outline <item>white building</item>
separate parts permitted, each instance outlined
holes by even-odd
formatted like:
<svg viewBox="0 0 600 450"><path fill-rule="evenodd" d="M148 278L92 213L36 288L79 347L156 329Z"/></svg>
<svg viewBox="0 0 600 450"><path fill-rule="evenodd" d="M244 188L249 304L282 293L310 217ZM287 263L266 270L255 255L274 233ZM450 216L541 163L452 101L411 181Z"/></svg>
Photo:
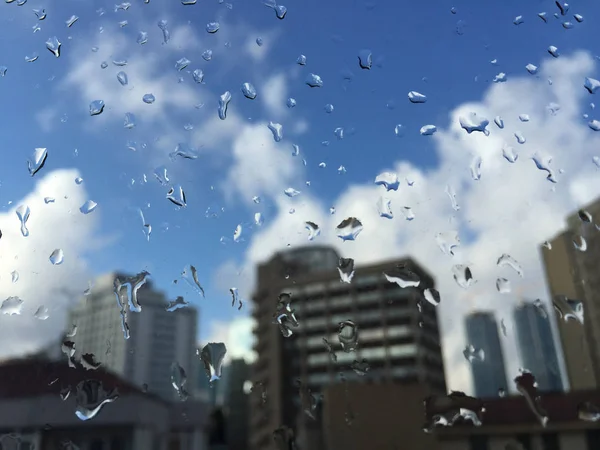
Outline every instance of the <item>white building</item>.
<svg viewBox="0 0 600 450"><path fill-rule="evenodd" d="M177 394L170 381L172 364L176 362L185 370L189 380L194 380L199 369L199 360L196 354L197 310L189 306L172 311L165 310L168 303L163 293L153 289L151 281L146 282L137 292L138 300L141 307L141 312L128 311L127 321L130 329L130 338L125 340L122 325L121 314L114 290L114 278L127 276L116 273L110 273L96 280L90 293L81 300L69 313L68 332L74 326L78 327L75 335L65 339L75 342L75 359L80 360L82 355L90 353L106 369L141 387L147 386L148 391L167 399L177 399ZM190 381L186 387L189 393L193 395L194 383Z"/></svg>

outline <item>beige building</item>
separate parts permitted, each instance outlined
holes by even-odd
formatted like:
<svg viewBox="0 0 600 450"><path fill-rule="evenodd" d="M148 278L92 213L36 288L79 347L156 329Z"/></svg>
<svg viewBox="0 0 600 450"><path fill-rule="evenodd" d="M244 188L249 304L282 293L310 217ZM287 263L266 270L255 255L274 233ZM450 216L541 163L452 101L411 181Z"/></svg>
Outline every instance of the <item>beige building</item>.
<svg viewBox="0 0 600 450"><path fill-rule="evenodd" d="M575 320L563 321L558 315L558 327L564 354L566 369L571 390L598 388L600 381L600 270L600 231L593 218L600 218L600 199L567 218L567 229L541 248L549 290L553 298L563 295L570 299L583 301L584 326Z"/></svg>

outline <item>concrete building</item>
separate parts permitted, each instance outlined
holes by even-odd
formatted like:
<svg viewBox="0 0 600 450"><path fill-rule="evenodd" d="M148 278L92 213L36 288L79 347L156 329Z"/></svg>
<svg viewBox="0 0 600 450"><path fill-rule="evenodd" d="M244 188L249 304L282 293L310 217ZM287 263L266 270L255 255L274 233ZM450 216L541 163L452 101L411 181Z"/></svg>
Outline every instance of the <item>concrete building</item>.
<svg viewBox="0 0 600 450"><path fill-rule="evenodd" d="M523 367L531 372L535 376L539 391L563 391L563 386L560 371L557 351L555 345L548 313L543 305L537 306L530 302L525 302L515 308L514 316L518 345Z"/></svg>
<svg viewBox="0 0 600 450"><path fill-rule="evenodd" d="M543 426L530 407L525 397L519 396L489 399L484 402L485 410L482 415L482 426L476 426L466 421L460 424L455 424L451 427L438 427L434 432L439 444L437 448L441 450L595 450L600 448L600 423L592 421L598 419L598 405L600 405L600 393L596 391L580 391L565 393L560 392L541 394L539 404L548 417L547 425Z"/></svg>
<svg viewBox="0 0 600 450"><path fill-rule="evenodd" d="M392 383L420 383L433 391L445 393L446 389L436 308L424 298L423 289L433 288L433 278L411 259L403 259L352 269L353 262L340 259L336 251L329 247L311 246L279 253L258 267L258 280L253 312L257 323L255 328L257 360L253 366L252 381L260 383L267 395L252 395L250 425L250 449L265 449L272 440L272 432L283 424L294 429L299 448L315 450L326 447L315 395L339 379L340 373L351 382ZM288 294L299 323L286 338L273 318L280 294ZM352 320L357 327L344 327L343 333L359 330L356 351L346 352L340 349L339 331L341 322ZM386 279L385 272L393 278L397 275L413 287L402 287ZM340 271L354 274L350 283L341 282ZM421 280L417 288L414 281Z"/></svg>
<svg viewBox="0 0 600 450"><path fill-rule="evenodd" d="M208 448L208 430L207 411L204 403L193 401L171 403L151 394L145 393L136 386L101 368L91 371L79 366L74 368L68 366L65 361L57 362L40 359L11 360L0 366L0 444L3 449L62 450L69 449L96 450L203 450ZM119 396L111 403L106 403L93 418L84 421L77 417L76 412L94 407L101 401L103 392L115 392ZM99 391L93 386L102 386Z"/></svg>
<svg viewBox="0 0 600 450"><path fill-rule="evenodd" d="M600 274L598 270L600 263L600 236L598 219L600 215L600 198L596 201L568 217L566 230L541 247L548 287L552 297L563 296L583 303L584 325L575 320L562 320L558 317L558 327L562 345L569 385L572 390L599 388L600 378ZM585 242L585 251L582 251L582 237Z"/></svg>
<svg viewBox="0 0 600 450"><path fill-rule="evenodd" d="M475 348L483 350L484 356L482 361L476 360L471 363L475 396L482 398L498 396L499 389L508 392L508 387L503 353L499 337L499 332L496 320L492 312L474 312L467 316L466 321L467 343Z"/></svg>
<svg viewBox="0 0 600 450"><path fill-rule="evenodd" d="M248 394L245 390L245 383L250 379L250 366L242 359L233 359L230 363L228 369L229 376L227 381L225 405L226 409L227 444L229 450L244 450L248 449L248 431L250 411L249 406L249 398Z"/></svg>
<svg viewBox="0 0 600 450"><path fill-rule="evenodd" d="M74 336L67 336L67 339L75 343L76 359L80 359L83 354L93 354L97 362L107 369L139 386L147 386L148 391L167 399L177 400L177 393L170 383L172 362L177 362L186 372L189 382L187 389L193 390L196 377L200 367L199 359L196 355L197 310L189 306L172 311L165 310L168 304L163 293L154 289L150 280L141 286L137 292L137 297L142 309L140 313L128 310L129 339L125 339L122 327L121 316L114 290L114 278L123 274L111 273L99 278L95 283L90 293L79 302L69 313L68 327L75 325L77 329Z"/></svg>

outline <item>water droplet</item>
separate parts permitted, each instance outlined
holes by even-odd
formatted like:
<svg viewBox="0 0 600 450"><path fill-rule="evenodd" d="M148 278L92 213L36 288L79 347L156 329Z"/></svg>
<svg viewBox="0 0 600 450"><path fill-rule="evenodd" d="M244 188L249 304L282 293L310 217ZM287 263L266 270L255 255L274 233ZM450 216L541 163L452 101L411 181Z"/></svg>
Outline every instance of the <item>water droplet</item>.
<svg viewBox="0 0 600 450"><path fill-rule="evenodd" d="M35 52L30 55L27 55L25 58L26 62L34 62L38 59L39 55Z"/></svg>
<svg viewBox="0 0 600 450"><path fill-rule="evenodd" d="M159 20L157 24L157 25L162 32L163 36L163 43L166 44L170 39L170 33L168 29L167 28L168 22L165 20Z"/></svg>
<svg viewBox="0 0 600 450"><path fill-rule="evenodd" d="M408 98L410 102L415 104L424 103L427 101L427 97L425 95L420 93L416 91L410 91L408 94Z"/></svg>
<svg viewBox="0 0 600 450"><path fill-rule="evenodd" d="M517 260L512 257L508 254L505 253L500 256L497 261L497 266L502 267L507 266L511 267L522 279L524 276L524 272L521 266L517 261Z"/></svg>
<svg viewBox="0 0 600 450"><path fill-rule="evenodd" d="M484 412L484 403L479 399L465 395L463 392L454 391L449 394L444 396L430 396L425 401L426 423L424 429L428 433L432 432L434 428L440 426L445 427L452 426L457 422L461 423L465 421L469 421L475 426L481 426L482 424L480 415Z"/></svg>
<svg viewBox="0 0 600 450"><path fill-rule="evenodd" d="M345 283L351 283L352 279L354 275L354 259L350 258L340 258L338 264L338 271L340 276L340 280Z"/></svg>
<svg viewBox="0 0 600 450"><path fill-rule="evenodd" d="M532 157L532 159L539 170L544 171L548 174L546 178L549 182L555 183L557 182L553 170L549 167L552 161L552 157L548 156L543 156L536 152Z"/></svg>
<svg viewBox="0 0 600 450"><path fill-rule="evenodd" d="M342 348L343 352L349 353L355 351L358 347L358 338L359 338L357 325L353 321L349 320L346 320L339 323L338 334L338 339Z"/></svg>
<svg viewBox="0 0 600 450"><path fill-rule="evenodd" d="M80 361L82 365L82 367L86 370L97 370L102 364L98 361L96 359L95 355L92 353L85 353L81 355Z"/></svg>
<svg viewBox="0 0 600 450"><path fill-rule="evenodd" d="M380 197L376 204L379 216L384 218L391 219L393 218L393 212L391 208L391 199L381 196L383 197Z"/></svg>
<svg viewBox="0 0 600 450"><path fill-rule="evenodd" d="M460 126L469 134L475 131L481 132L487 136L490 134L486 127L488 126L489 122L487 118L479 116L476 113L472 112L465 116L461 116L459 119Z"/></svg>
<svg viewBox="0 0 600 450"><path fill-rule="evenodd" d="M399 124L397 124L394 129L394 132L397 137L402 137L404 134L404 129L403 125Z"/></svg>
<svg viewBox="0 0 600 450"><path fill-rule="evenodd" d="M90 103L89 107L89 111L91 116L95 116L100 114L104 111L105 104L103 100L95 100Z"/></svg>
<svg viewBox="0 0 600 450"><path fill-rule="evenodd" d="M186 198L185 193L180 185L176 185L171 187L167 193L166 198L176 205L182 207L186 207Z"/></svg>
<svg viewBox="0 0 600 450"><path fill-rule="evenodd" d="M415 216L413 212L411 207L405 206L401 210L404 216L407 221L411 221L414 220Z"/></svg>
<svg viewBox="0 0 600 450"><path fill-rule="evenodd" d="M454 189L451 185L447 185L445 191L451 201L452 207L455 211L459 211L460 210L460 206L458 205L456 197L456 193Z"/></svg>
<svg viewBox="0 0 600 450"><path fill-rule="evenodd" d="M256 39L256 43L259 47L263 45L263 39L261 37L257 37Z"/></svg>
<svg viewBox="0 0 600 450"><path fill-rule="evenodd" d="M36 15L37 19L41 21L45 19L47 16L45 9L41 8L43 9L33 9L34 14Z"/></svg>
<svg viewBox="0 0 600 450"><path fill-rule="evenodd" d="M564 2L559 2L561 1L556 0L555 3L558 8L562 16L566 15L570 7L568 3Z"/></svg>
<svg viewBox="0 0 600 450"><path fill-rule="evenodd" d="M115 12L119 11L120 10L126 11L131 7L131 3L127 2L123 2L123 3L116 5L115 6Z"/></svg>
<svg viewBox="0 0 600 450"><path fill-rule="evenodd" d="M119 82L122 86L126 86L128 83L128 78L127 74L123 71L121 71L117 73L117 78Z"/></svg>
<svg viewBox="0 0 600 450"><path fill-rule="evenodd" d="M531 372L521 369L521 374L514 379L516 387L519 393L524 396L530 409L538 419L543 427L545 427L548 421L548 417L546 411L542 408L537 390L537 384L535 378Z"/></svg>
<svg viewBox="0 0 600 450"><path fill-rule="evenodd" d="M235 229L233 234L233 238L234 242L239 242L242 234L242 225L240 224L238 224Z"/></svg>
<svg viewBox="0 0 600 450"><path fill-rule="evenodd" d="M320 76L316 74L310 73L306 79L306 83L309 87L314 88L319 88L323 86L323 81Z"/></svg>
<svg viewBox="0 0 600 450"><path fill-rule="evenodd" d="M583 236L579 235L576 235L573 241L573 245L575 249L581 252L585 252L587 249L587 242Z"/></svg>
<svg viewBox="0 0 600 450"><path fill-rule="evenodd" d="M177 362L173 362L171 366L171 371L170 378L171 384L175 390L181 401L185 401L190 397L184 386L187 384L187 376L185 370Z"/></svg>
<svg viewBox="0 0 600 450"><path fill-rule="evenodd" d="M264 220L262 215L260 212L256 212L254 216L254 221L257 226L262 226L264 222Z"/></svg>
<svg viewBox="0 0 600 450"><path fill-rule="evenodd" d="M274 442L277 450L294 450L296 449L294 433L292 429L286 426L281 426L273 431L272 436Z"/></svg>
<svg viewBox="0 0 600 450"><path fill-rule="evenodd" d="M206 31L211 34L213 34L217 32L220 28L220 26L219 22L209 22L206 26Z"/></svg>
<svg viewBox="0 0 600 450"><path fill-rule="evenodd" d="M29 236L29 231L26 224L30 216L30 210L28 206L24 205L20 205L15 211L21 225L20 228L22 235L25 237Z"/></svg>
<svg viewBox="0 0 600 450"><path fill-rule="evenodd" d="M329 114L331 114L334 110L334 106L331 104L326 104L324 108L325 112Z"/></svg>
<svg viewBox="0 0 600 450"><path fill-rule="evenodd" d="M46 48L58 58L60 54L61 43L56 36L49 38L46 42Z"/></svg>
<svg viewBox="0 0 600 450"><path fill-rule="evenodd" d="M596 422L600 420L600 408L590 402L584 402L578 405L578 418L581 420L591 422Z"/></svg>
<svg viewBox="0 0 600 450"><path fill-rule="evenodd" d="M178 143L175 148L173 152L169 153L169 157L173 162L178 157L185 159L195 160L199 157L197 150L184 143Z"/></svg>
<svg viewBox="0 0 600 450"><path fill-rule="evenodd" d="M329 354L330 358L333 363L337 362L337 356L334 350L332 345L326 338L322 338L323 346L324 344L325 348Z"/></svg>
<svg viewBox="0 0 600 450"><path fill-rule="evenodd" d="M535 65L530 63L525 66L525 67L528 72L533 75L537 74L538 70L538 67Z"/></svg>
<svg viewBox="0 0 600 450"><path fill-rule="evenodd" d="M558 58L560 54L559 53L558 48L554 46L549 46L547 50L549 54L556 58Z"/></svg>
<svg viewBox="0 0 600 450"><path fill-rule="evenodd" d="M502 149L503 155L503 156L507 161L511 163L515 163L518 159L518 155L515 151L513 147L506 144L504 144Z"/></svg>
<svg viewBox="0 0 600 450"><path fill-rule="evenodd" d="M121 59L119 60L114 60L112 61L114 66L121 67L126 66L128 62L127 61L126 59Z"/></svg>
<svg viewBox="0 0 600 450"><path fill-rule="evenodd" d="M181 0L182 5L188 6L196 4L197 0Z"/></svg>
<svg viewBox="0 0 600 450"><path fill-rule="evenodd" d="M481 169L482 159L479 155L475 155L472 160L470 165L470 169L471 175L473 180L477 181L480 180L481 176Z"/></svg>
<svg viewBox="0 0 600 450"><path fill-rule="evenodd" d="M259 204L261 202L261 198L258 196L254 196L252 199L255 204Z"/></svg>
<svg viewBox="0 0 600 450"><path fill-rule="evenodd" d="M514 134L514 135L516 139L519 144L523 144L526 143L526 139L520 131L516 131Z"/></svg>
<svg viewBox="0 0 600 450"><path fill-rule="evenodd" d="M221 120L225 120L226 118L227 113L227 109L232 97L230 92L226 91L220 96L219 101L218 111L218 115Z"/></svg>
<svg viewBox="0 0 600 450"><path fill-rule="evenodd" d="M301 56L300 54L296 60L296 63L303 66L306 65L307 59L305 55L301 54Z"/></svg>
<svg viewBox="0 0 600 450"><path fill-rule="evenodd" d="M530 118L528 114L520 114L519 116L519 120L522 122L529 122L530 120Z"/></svg>
<svg viewBox="0 0 600 450"><path fill-rule="evenodd" d="M38 171L42 169L46 161L48 154L46 148L36 148L27 163L29 172L31 176L34 176Z"/></svg>
<svg viewBox="0 0 600 450"><path fill-rule="evenodd" d="M152 104L154 103L156 99L154 95L151 93L147 93L149 94L145 94L142 99L144 103L148 104Z"/></svg>
<svg viewBox="0 0 600 450"><path fill-rule="evenodd" d="M343 241L354 241L363 229L362 222L358 219L354 217L348 217L339 223L336 228L336 235Z"/></svg>
<svg viewBox="0 0 600 450"><path fill-rule="evenodd" d="M581 209L578 212L578 216L582 222L587 223L591 223L593 219L591 215L588 211Z"/></svg>
<svg viewBox="0 0 600 450"><path fill-rule="evenodd" d="M169 301L165 309L169 312L172 312L178 309L183 308L188 306L190 304L181 296L177 296L175 300Z"/></svg>
<svg viewBox="0 0 600 450"><path fill-rule="evenodd" d="M162 166L155 169L154 174L159 183L164 186L168 185L170 181L167 173L167 169L163 166Z"/></svg>
<svg viewBox="0 0 600 450"><path fill-rule="evenodd" d="M517 15L513 21L514 25L519 25L523 23L524 23L524 19L522 15L519 15L518 17Z"/></svg>
<svg viewBox="0 0 600 450"><path fill-rule="evenodd" d="M256 98L257 94L255 87L250 83L246 82L247 83L243 83L241 90L242 90L243 95L247 98L252 100Z"/></svg>
<svg viewBox="0 0 600 450"><path fill-rule="evenodd" d="M221 379L222 367L227 350L224 343L216 343L212 342L205 345L200 354L201 360L204 366L207 375L211 384L215 381Z"/></svg>
<svg viewBox="0 0 600 450"><path fill-rule="evenodd" d="M600 91L600 82L599 80L588 77L586 77L584 82L584 86L587 91L591 94L595 94L599 89Z"/></svg>
<svg viewBox="0 0 600 450"><path fill-rule="evenodd" d="M190 60L184 57L176 61L175 68L179 71L181 71L187 67L191 62Z"/></svg>
<svg viewBox="0 0 600 450"><path fill-rule="evenodd" d="M129 112L125 114L124 127L124 128L129 129L131 129L135 127L136 123L136 119L133 113Z"/></svg>
<svg viewBox="0 0 600 450"><path fill-rule="evenodd" d="M63 263L64 259L64 253L62 249L55 249L51 254L49 258L50 262L54 265L59 265Z"/></svg>
<svg viewBox="0 0 600 450"><path fill-rule="evenodd" d="M289 197L293 197L298 196L301 192L290 187L284 190L285 195Z"/></svg>
<svg viewBox="0 0 600 450"><path fill-rule="evenodd" d="M85 421L92 419L98 414L104 405L114 402L118 397L116 390L109 392L105 390L101 381L95 380L86 380L80 382L76 388L76 407L75 414L80 420Z"/></svg>
<svg viewBox="0 0 600 450"><path fill-rule="evenodd" d="M414 272L410 268L403 264L398 264L397 266L389 270L384 271L383 273L388 282L392 283L396 283L400 288L417 287L420 285L420 277Z"/></svg>
<svg viewBox="0 0 600 450"><path fill-rule="evenodd" d="M283 20L285 17L287 13L287 8L283 5L274 5L273 9L274 9L276 16L278 19Z"/></svg>
<svg viewBox="0 0 600 450"><path fill-rule="evenodd" d="M434 134L437 130L437 127L434 125L426 125L420 128L420 134L424 136L430 136Z"/></svg>
<svg viewBox="0 0 600 450"><path fill-rule="evenodd" d="M97 205L97 203L91 200L87 200L80 208L80 212L84 214L88 214L92 212L96 209Z"/></svg>
<svg viewBox="0 0 600 450"><path fill-rule="evenodd" d="M574 14L574 16L573 16L578 23L582 23L584 21L584 17L582 15L578 14Z"/></svg>
<svg viewBox="0 0 600 450"><path fill-rule="evenodd" d="M211 49L206 49L202 54L202 58L206 61L210 61L212 60L213 52Z"/></svg>
<svg viewBox="0 0 600 450"><path fill-rule="evenodd" d="M428 302L434 306L436 306L440 304L441 299L440 294L436 289L432 288L428 288L424 290L424 297Z"/></svg>
<svg viewBox="0 0 600 450"><path fill-rule="evenodd" d="M500 72L493 78L493 82L498 83L502 83L507 81L507 77L506 73L502 72Z"/></svg>
<svg viewBox="0 0 600 450"><path fill-rule="evenodd" d="M397 191L400 183L397 174L392 172L383 172L376 176L374 183L377 185L381 185L388 191L392 190Z"/></svg>
<svg viewBox="0 0 600 450"><path fill-rule="evenodd" d="M309 232L308 240L311 241L313 240L320 235L321 230L317 224L313 222L308 221L306 222L305 223L305 227Z"/></svg>
<svg viewBox="0 0 600 450"><path fill-rule="evenodd" d="M460 245L460 240L457 231L451 231L447 232L443 232L436 234L435 238L438 245L442 252L448 255L454 255L454 249Z"/></svg>
<svg viewBox="0 0 600 450"><path fill-rule="evenodd" d="M358 59L359 63L359 67L362 69L370 70L372 66L372 54L371 50L365 49L360 51L359 50ZM410 95L409 93L409 97L410 99Z"/></svg>
<svg viewBox="0 0 600 450"><path fill-rule="evenodd" d="M72 15L66 22L66 26L69 27L70 27L78 21L79 17L75 15Z"/></svg>
<svg viewBox="0 0 600 450"><path fill-rule="evenodd" d="M138 44L142 45L147 43L148 41L148 33L144 31L140 31L138 34L136 41Z"/></svg>
<svg viewBox="0 0 600 450"><path fill-rule="evenodd" d="M593 130L594 131L600 131L600 121L598 120L591 120L588 124L589 128Z"/></svg>
<svg viewBox="0 0 600 450"><path fill-rule="evenodd" d="M79 177L78 177L74 180L77 185L81 185L83 182L83 178Z"/></svg>
<svg viewBox="0 0 600 450"><path fill-rule="evenodd" d="M462 288L466 289L470 287L474 282L473 276L470 268L467 265L460 264L452 266L453 277L457 284Z"/></svg>
<svg viewBox="0 0 600 450"><path fill-rule="evenodd" d="M44 203L47 204L56 202L55 201L55 199L51 197L45 197L44 199Z"/></svg>
<svg viewBox="0 0 600 450"><path fill-rule="evenodd" d="M20 315L23 303L23 300L16 296L11 296L3 301L0 307L0 313L7 315Z"/></svg>
<svg viewBox="0 0 600 450"><path fill-rule="evenodd" d="M100 66L102 69L106 69L108 67L108 63L105 61L103 61Z"/></svg>
<svg viewBox="0 0 600 450"><path fill-rule="evenodd" d="M34 317L39 320L47 320L49 317L49 312L48 308L42 305L38 307L34 314Z"/></svg>
<svg viewBox="0 0 600 450"><path fill-rule="evenodd" d="M569 21L566 21L562 23L563 28L568 29L572 29L574 25L573 24L573 23Z"/></svg>
<svg viewBox="0 0 600 450"><path fill-rule="evenodd" d="M463 351L463 355L468 362L472 364L482 362L485 360L485 354L483 349L477 349L472 345L467 345Z"/></svg>
<svg viewBox="0 0 600 450"><path fill-rule="evenodd" d="M182 273L182 277L186 282L189 285L201 295L205 298L205 292L199 281L197 270L194 265L190 265L185 267Z"/></svg>
<svg viewBox="0 0 600 450"><path fill-rule="evenodd" d="M361 361L355 360L351 363L350 367L357 375L362 376L366 375L366 374L370 369L370 367L366 359L362 359Z"/></svg>
<svg viewBox="0 0 600 450"><path fill-rule="evenodd" d="M496 287L498 292L502 294L507 294L511 292L511 284L509 280L505 278L497 278L496 283Z"/></svg>
<svg viewBox="0 0 600 450"><path fill-rule="evenodd" d="M578 321L582 326L584 323L584 306L582 301L571 299L563 295L556 295L553 299L553 304L558 317L566 322L572 319Z"/></svg>
<svg viewBox="0 0 600 450"><path fill-rule="evenodd" d="M275 311L272 317L274 324L278 324L283 337L289 337L293 334L292 327L297 328L299 325L298 321L295 315L295 310L291 306L291 302L292 298L290 293L283 293L279 295Z"/></svg>
<svg viewBox="0 0 600 450"><path fill-rule="evenodd" d="M16 283L19 279L19 275L18 271L15 270L11 272L11 279L12 283Z"/></svg>

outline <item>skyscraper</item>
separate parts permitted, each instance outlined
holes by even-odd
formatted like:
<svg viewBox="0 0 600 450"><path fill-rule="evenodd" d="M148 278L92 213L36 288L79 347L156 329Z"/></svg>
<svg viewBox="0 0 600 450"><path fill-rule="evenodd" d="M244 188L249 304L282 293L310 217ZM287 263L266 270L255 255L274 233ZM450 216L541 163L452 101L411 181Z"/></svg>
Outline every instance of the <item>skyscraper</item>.
<svg viewBox="0 0 600 450"><path fill-rule="evenodd" d="M249 379L250 373L248 364L242 359L234 359L230 362L229 369L229 377L227 381L225 406L226 404L226 414L227 442L229 450L246 450L248 446L249 404L249 398L244 389L244 385Z"/></svg>
<svg viewBox="0 0 600 450"><path fill-rule="evenodd" d="M191 307L181 308L171 312L166 310L167 302L163 293L155 290L149 280L137 290L137 297L143 311L137 313L130 311L128 318L130 338L125 340L122 328L121 317L114 290L113 280L122 274L111 273L97 279L90 293L85 297L70 311L68 325L69 331L74 324L77 328L74 336L66 335L75 345L77 359L81 359L82 355L89 354L106 369L119 375L138 386L147 386L149 392L153 392L166 399L175 399L177 395L170 382L172 365L175 361L185 370L189 379L193 380L199 364L195 355L197 322L197 310Z"/></svg>
<svg viewBox="0 0 600 450"><path fill-rule="evenodd" d="M431 392L445 393L446 389L436 308L424 298L424 289L433 288L433 278L411 259L392 261L354 269L354 261L340 258L333 248L321 246L310 246L279 253L258 267L258 281L254 299L254 308L257 361L253 365L252 381L261 383L266 395L251 395L251 410L255 411L250 420L250 449L266 448L272 440L272 432L283 424L292 428L303 447L318 450L323 444L315 397L321 389L333 383L343 372L346 379L356 382L367 380L374 382L421 382ZM435 304L435 293L431 292L431 299Z"/></svg>
<svg viewBox="0 0 600 450"><path fill-rule="evenodd" d="M508 386L505 372L505 368L502 348L500 342L497 323L492 312L474 312L467 316L466 321L467 343L475 348L483 350L483 361L476 360L471 363L475 396L483 398L496 397L500 389L507 391Z"/></svg>
<svg viewBox="0 0 600 450"><path fill-rule="evenodd" d="M536 306L532 303L525 303L515 308L514 317L519 349L524 368L530 371L535 377L538 384L538 390L545 391L561 391L563 387L557 353L547 312L543 305Z"/></svg>
<svg viewBox="0 0 600 450"><path fill-rule="evenodd" d="M558 328L561 340L569 384L572 390L599 388L600 384L600 273L598 269L600 265L600 223L597 219L600 215L600 198L568 217L566 230L541 247L548 286L553 299L562 296L582 303L583 315L583 324L576 320L565 320L558 315Z"/></svg>

